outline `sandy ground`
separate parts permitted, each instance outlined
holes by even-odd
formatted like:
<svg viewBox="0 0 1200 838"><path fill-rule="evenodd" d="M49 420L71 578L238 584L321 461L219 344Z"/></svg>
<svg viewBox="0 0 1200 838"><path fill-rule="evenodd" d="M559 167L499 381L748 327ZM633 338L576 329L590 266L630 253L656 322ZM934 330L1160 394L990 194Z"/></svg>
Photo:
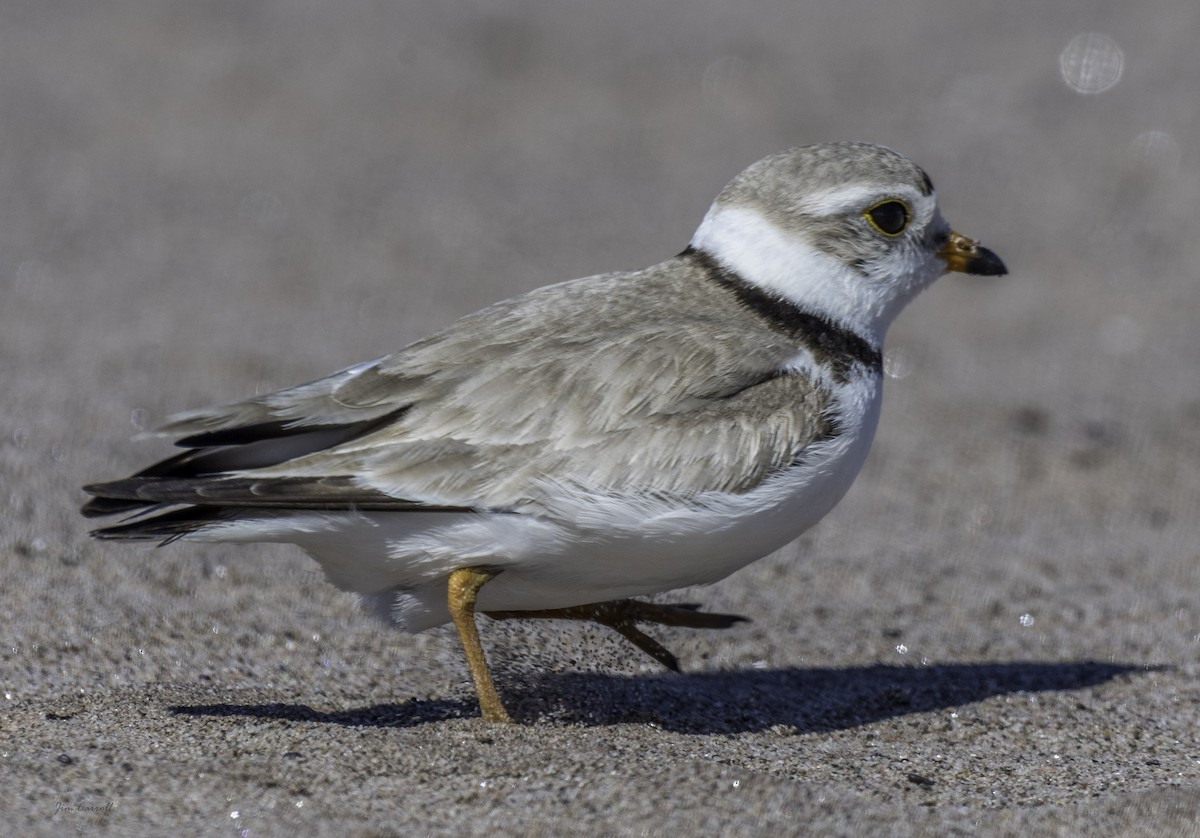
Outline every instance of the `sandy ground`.
<svg viewBox="0 0 1200 838"><path fill-rule="evenodd" d="M1196 833L1200 814L1200 529L1200 341L1195 196L1200 193L1200 6L1191 0L978 4L933 0L825 4L545 0L429 6L390 2L12 2L0 6L0 557L0 811L9 834L282 835L677 833L1156 835ZM754 619L725 633L660 632L687 670L666 675L603 632L556 624L484 623L483 632L520 727L482 724L455 638L444 630L409 638L369 621L300 554L281 549L176 545L162 550L92 542L77 511L83 482L118 477L166 451L129 438L171 412L298 382L397 348L493 300L571 276L644 266L679 251L723 182L761 155L798 143L845 138L879 141L909 153L933 174L948 219L998 250L1013 273L1002 280L947 277L900 318L888 342L888 395L873 457L844 504L799 542L716 585L677 596Z"/></svg>

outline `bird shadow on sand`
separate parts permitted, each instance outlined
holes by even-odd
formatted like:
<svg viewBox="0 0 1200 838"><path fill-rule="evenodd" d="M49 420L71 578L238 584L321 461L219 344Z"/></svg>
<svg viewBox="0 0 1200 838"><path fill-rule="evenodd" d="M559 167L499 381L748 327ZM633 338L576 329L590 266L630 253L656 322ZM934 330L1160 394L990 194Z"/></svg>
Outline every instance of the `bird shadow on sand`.
<svg viewBox="0 0 1200 838"><path fill-rule="evenodd" d="M795 733L833 732L901 716L950 709L1001 695L1082 690L1138 672L1161 671L1170 667L1081 661L1052 663L1036 662L938 664L920 667L886 666L811 669L743 670L636 676L577 673L536 675L500 691L510 711L519 722L593 725L650 724L672 731L697 734L734 734L784 727ZM363 727L407 727L479 715L474 697L461 700L412 701L327 712L296 704L215 704L170 707L174 714L201 717L238 717Z"/></svg>

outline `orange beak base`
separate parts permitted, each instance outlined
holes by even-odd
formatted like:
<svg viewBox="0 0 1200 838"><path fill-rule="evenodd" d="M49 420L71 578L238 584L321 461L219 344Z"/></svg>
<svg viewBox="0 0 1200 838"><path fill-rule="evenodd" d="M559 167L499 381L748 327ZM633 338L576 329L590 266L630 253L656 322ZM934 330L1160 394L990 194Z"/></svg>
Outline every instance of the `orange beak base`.
<svg viewBox="0 0 1200 838"><path fill-rule="evenodd" d="M1003 261L992 251L980 245L974 240L955 232L951 232L948 242L938 251L938 255L946 262L948 271L984 276L999 276L1008 273Z"/></svg>

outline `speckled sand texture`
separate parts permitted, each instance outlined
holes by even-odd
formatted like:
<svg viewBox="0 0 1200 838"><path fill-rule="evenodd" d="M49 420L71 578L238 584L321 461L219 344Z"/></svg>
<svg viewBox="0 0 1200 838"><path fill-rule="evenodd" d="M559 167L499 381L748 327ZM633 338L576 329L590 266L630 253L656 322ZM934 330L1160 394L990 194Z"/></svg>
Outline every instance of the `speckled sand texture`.
<svg viewBox="0 0 1200 838"><path fill-rule="evenodd" d="M234 2L6 2L0 18L0 820L9 835L507 835L512 834L1197 835L1200 806L1200 250L1195 208L1200 189L1200 5L1191 0L1130 3L770 2ZM494 300L563 278L648 265L680 250L719 188L748 162L792 144L855 138L896 146L930 170L950 221L1000 252L1013 274L999 281L948 276L904 314L891 334L884 419L871 460L845 503L801 541L715 586L673 596L754 619L727 632L660 632L687 670L667 675L598 628L481 621L503 694L523 725L500 729L481 723L456 637L444 630L409 638L369 621L300 554L282 549L176 545L162 550L88 540L80 484L120 476L167 451L129 438L171 412L293 383L393 350Z"/></svg>

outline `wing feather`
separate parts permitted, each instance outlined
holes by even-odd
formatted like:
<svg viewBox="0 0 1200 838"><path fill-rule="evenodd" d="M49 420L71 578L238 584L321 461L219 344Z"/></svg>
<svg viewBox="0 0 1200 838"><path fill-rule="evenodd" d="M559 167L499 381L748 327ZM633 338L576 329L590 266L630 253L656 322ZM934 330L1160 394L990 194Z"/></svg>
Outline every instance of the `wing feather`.
<svg viewBox="0 0 1200 838"><path fill-rule="evenodd" d="M194 504L206 507L426 509L430 508L545 509L551 487L569 484L619 492L642 492L688 497L707 491L745 492L802 457L807 447L837 432L829 417L833 396L825 384L788 366L799 347L743 308L730 310L725 290L691 275L690 263L676 260L638 273L589 278L542 289L463 318L447 330L391 356L344 370L317 381L240 402L179 414L158 431L190 449L124 480L86 487L95 496L84 512L98 515L162 505Z"/></svg>

